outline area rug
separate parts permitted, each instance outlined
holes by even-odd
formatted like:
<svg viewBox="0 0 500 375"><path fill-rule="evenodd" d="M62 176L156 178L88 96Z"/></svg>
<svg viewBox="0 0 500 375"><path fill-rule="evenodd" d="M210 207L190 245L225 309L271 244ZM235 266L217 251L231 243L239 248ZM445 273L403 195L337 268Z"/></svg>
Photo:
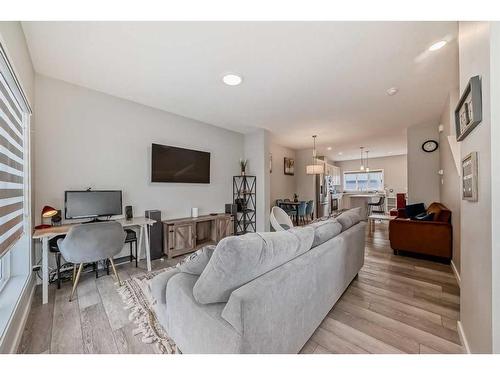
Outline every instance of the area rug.
<svg viewBox="0 0 500 375"><path fill-rule="evenodd" d="M175 354L180 353L174 342L168 335L159 322L156 314L153 308L155 302L151 294L149 286L153 277L170 269L170 268L163 269L135 276L128 280L124 281L122 286L117 289L125 304L125 309L130 310L129 319L137 325L133 332L134 335L142 335L142 342L154 345L156 352L163 354Z"/></svg>

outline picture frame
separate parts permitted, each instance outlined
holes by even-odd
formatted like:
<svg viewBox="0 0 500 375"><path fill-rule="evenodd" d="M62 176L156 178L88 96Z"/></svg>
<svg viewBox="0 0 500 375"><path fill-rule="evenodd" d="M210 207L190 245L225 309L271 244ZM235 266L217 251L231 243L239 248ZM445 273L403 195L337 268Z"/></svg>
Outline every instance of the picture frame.
<svg viewBox="0 0 500 375"><path fill-rule="evenodd" d="M477 152L472 152L462 159L462 200L467 200L475 203L478 199L478 156Z"/></svg>
<svg viewBox="0 0 500 375"><path fill-rule="evenodd" d="M482 103L481 80L479 76L473 76L469 81L461 97L455 110L455 124L457 141L461 141L467 137L471 132L482 120Z"/></svg>
<svg viewBox="0 0 500 375"><path fill-rule="evenodd" d="M284 157L284 174L287 175L293 176L294 174L294 166L295 162L293 158L290 158Z"/></svg>

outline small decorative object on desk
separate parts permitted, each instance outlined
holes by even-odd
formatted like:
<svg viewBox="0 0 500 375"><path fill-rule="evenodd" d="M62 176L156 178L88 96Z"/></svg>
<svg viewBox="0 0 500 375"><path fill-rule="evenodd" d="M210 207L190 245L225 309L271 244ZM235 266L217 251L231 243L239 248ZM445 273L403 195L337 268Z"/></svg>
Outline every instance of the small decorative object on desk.
<svg viewBox="0 0 500 375"><path fill-rule="evenodd" d="M35 229L41 229L50 228L51 226L52 225L44 224L44 219L47 218L51 218L56 215L57 215L58 211L54 208L50 206L44 206L41 213L41 224L35 227Z"/></svg>
<svg viewBox="0 0 500 375"><path fill-rule="evenodd" d="M239 163L240 163L241 172L241 176L245 176L247 164L248 164L248 160L246 159L240 159Z"/></svg>
<svg viewBox="0 0 500 375"><path fill-rule="evenodd" d="M298 202L298 194L294 193L294 202Z"/></svg>

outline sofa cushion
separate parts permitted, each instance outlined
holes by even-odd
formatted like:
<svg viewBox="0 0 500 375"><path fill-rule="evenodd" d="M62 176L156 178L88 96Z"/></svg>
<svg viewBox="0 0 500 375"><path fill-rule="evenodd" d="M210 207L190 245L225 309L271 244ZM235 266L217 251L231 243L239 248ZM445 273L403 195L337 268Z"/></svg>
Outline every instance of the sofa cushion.
<svg viewBox="0 0 500 375"><path fill-rule="evenodd" d="M177 268L171 268L157 275L150 281L149 286L153 300L153 302L157 302L162 304L166 304L166 290L169 279L180 272Z"/></svg>
<svg viewBox="0 0 500 375"><path fill-rule="evenodd" d="M418 215L418 214L425 213L426 211L424 203L417 203L419 204L415 204L407 205L405 208L406 217L408 218L412 218Z"/></svg>
<svg viewBox="0 0 500 375"><path fill-rule="evenodd" d="M335 219L329 219L325 220L319 221L309 224L314 230L314 238L313 242L312 247L313 248L331 239L341 233L342 229L342 225Z"/></svg>
<svg viewBox="0 0 500 375"><path fill-rule="evenodd" d="M207 245L198 250L190 255L175 267L181 272L182 272L194 275L200 275L203 271L208 263L216 247L215 245Z"/></svg>
<svg viewBox="0 0 500 375"><path fill-rule="evenodd" d="M314 237L314 230L311 226L301 228L293 228L286 231L262 233L251 233L241 236L226 237L219 242L209 262L197 281L193 289L193 295L197 302L204 304L222 302L227 302L231 294L234 290L265 273L287 262L311 249Z"/></svg>
<svg viewBox="0 0 500 375"><path fill-rule="evenodd" d="M344 212L336 218L339 223L341 224L342 228L342 232L348 229L361 221L361 207L357 207Z"/></svg>

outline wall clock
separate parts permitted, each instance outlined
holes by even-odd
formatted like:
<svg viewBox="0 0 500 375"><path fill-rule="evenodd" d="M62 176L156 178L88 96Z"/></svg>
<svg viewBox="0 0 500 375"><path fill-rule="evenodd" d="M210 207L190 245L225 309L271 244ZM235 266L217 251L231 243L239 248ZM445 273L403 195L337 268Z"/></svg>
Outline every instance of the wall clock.
<svg viewBox="0 0 500 375"><path fill-rule="evenodd" d="M438 146L438 142L437 142L433 140L426 140L422 145L422 150L429 153L434 151L437 150Z"/></svg>

